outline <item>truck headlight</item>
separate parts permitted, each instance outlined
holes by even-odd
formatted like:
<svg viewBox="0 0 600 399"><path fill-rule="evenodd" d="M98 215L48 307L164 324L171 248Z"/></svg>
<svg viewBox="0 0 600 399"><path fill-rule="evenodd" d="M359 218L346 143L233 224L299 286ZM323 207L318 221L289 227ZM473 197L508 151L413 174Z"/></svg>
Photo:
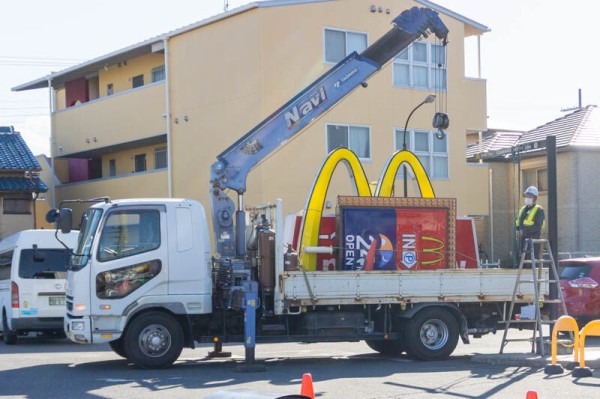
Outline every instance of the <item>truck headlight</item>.
<svg viewBox="0 0 600 399"><path fill-rule="evenodd" d="M74 331L84 331L85 329L85 323L82 321L73 321L71 324L71 330Z"/></svg>

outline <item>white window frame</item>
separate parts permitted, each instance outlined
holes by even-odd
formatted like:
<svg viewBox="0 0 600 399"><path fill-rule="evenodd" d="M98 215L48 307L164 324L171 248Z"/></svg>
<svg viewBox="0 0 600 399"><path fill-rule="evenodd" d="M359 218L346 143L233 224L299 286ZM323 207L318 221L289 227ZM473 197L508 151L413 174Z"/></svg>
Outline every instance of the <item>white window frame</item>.
<svg viewBox="0 0 600 399"><path fill-rule="evenodd" d="M449 136L446 130L446 152L438 152L434 151L434 140L438 140L436 136L437 131L425 129L407 129L407 150L408 150L415 154L424 165L428 175L431 180L450 180L449 147ZM419 151L415 151L415 133L428 133L428 146L430 150L429 152ZM447 165L447 176L443 176L441 177L433 175L433 162L434 158L445 158ZM403 142L396 139L397 134L403 135L405 129L394 129L394 146L396 150L402 150ZM403 176L400 168L397 175L397 178L403 178ZM424 158L428 159L425 166Z"/></svg>
<svg viewBox="0 0 600 399"><path fill-rule="evenodd" d="M417 43L427 45L427 62L414 61L413 56L413 50L414 44L412 44L402 52L407 52L408 56L407 60L400 59L397 55L393 60L392 75L392 85L396 87L442 91L447 91L448 78L447 75L447 58L448 56L446 47L438 43L424 41L423 41ZM427 67L427 79L428 83L427 87L423 86L418 86L414 84L414 75L413 71L415 66L422 67ZM396 83L396 65L408 65L409 69L409 84L407 85ZM433 63L433 54L432 47L437 46L444 48L445 57L445 63L440 67L439 67ZM434 84L439 69L443 71L442 77L445 78L443 87L436 87Z"/></svg>
<svg viewBox="0 0 600 399"><path fill-rule="evenodd" d="M341 60L337 61L328 61L326 51L326 33L329 29L329 31L334 31L341 32L345 34L345 53L344 58L348 56L354 50L350 51L348 47L348 41L346 37L348 33L365 35L366 39L366 49L369 45L369 34L366 32L358 31L354 30L342 29L330 27L323 27L323 62L326 64L333 65L337 64Z"/></svg>
<svg viewBox="0 0 600 399"><path fill-rule="evenodd" d="M329 150L328 127L333 126L348 127L348 135L350 132L350 128L355 127L362 128L366 128L368 131L368 141L369 149L367 158L359 157L359 160L369 162L372 160L372 148L371 131L371 127L368 125L351 124L337 123L325 123L325 137L326 145L325 149L327 154L331 151ZM351 147L349 137L348 139L348 148L354 152L355 152Z"/></svg>
<svg viewBox="0 0 600 399"><path fill-rule="evenodd" d="M154 149L154 169L166 169L168 165L168 161L167 156L168 158L167 147L165 146L161 147L158 147ZM157 155L159 154L164 155L164 166L159 166L157 160Z"/></svg>
<svg viewBox="0 0 600 399"><path fill-rule="evenodd" d="M160 82L165 80L166 76L165 74L166 70L165 69L165 65L161 65L161 66L154 68L151 71L151 77L152 83ZM156 79L156 75L160 73L162 73L162 79Z"/></svg>

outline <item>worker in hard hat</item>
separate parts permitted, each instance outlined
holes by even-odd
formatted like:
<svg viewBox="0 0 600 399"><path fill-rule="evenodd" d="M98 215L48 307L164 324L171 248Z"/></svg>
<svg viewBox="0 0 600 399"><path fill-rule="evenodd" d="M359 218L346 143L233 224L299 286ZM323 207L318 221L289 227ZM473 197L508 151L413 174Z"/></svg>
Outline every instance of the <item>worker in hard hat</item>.
<svg viewBox="0 0 600 399"><path fill-rule="evenodd" d="M539 239L543 230L545 227L545 214L543 209L540 205L536 203L539 194L538 189L534 186L529 186L524 193L524 197L525 204L520 210L516 222L516 236L520 243L521 251L525 246L525 241L528 239ZM535 245L535 250L536 258L541 258L539 251L539 245Z"/></svg>

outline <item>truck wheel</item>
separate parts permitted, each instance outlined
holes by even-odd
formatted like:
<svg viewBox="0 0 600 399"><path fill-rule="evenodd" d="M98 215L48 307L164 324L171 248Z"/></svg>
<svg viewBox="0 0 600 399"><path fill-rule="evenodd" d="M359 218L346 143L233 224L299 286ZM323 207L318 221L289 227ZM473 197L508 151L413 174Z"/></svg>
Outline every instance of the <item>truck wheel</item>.
<svg viewBox="0 0 600 399"><path fill-rule="evenodd" d="M3 313L3 321L2 319L3 327L3 340L6 345L15 345L17 342L17 332L9 329L7 321L6 315L7 314Z"/></svg>
<svg viewBox="0 0 600 399"><path fill-rule="evenodd" d="M114 341L109 342L109 346L113 351L114 352L121 357L126 358L127 358L124 348L123 338L122 337Z"/></svg>
<svg viewBox="0 0 600 399"><path fill-rule="evenodd" d="M387 356L398 356L402 354L405 350L404 343L400 340L366 340L365 342L369 347L375 351Z"/></svg>
<svg viewBox="0 0 600 399"><path fill-rule="evenodd" d="M183 332L179 323L171 316L160 312L144 313L132 321L125 332L124 343L125 344L124 351L127 358L137 366L144 369L163 368L170 366L177 360L183 348Z"/></svg>
<svg viewBox="0 0 600 399"><path fill-rule="evenodd" d="M408 321L407 327L405 331L406 345L406 351L409 357L419 360L442 360L449 357L456 347L459 336L458 324L456 320L448 311L438 308L426 308L418 313Z"/></svg>

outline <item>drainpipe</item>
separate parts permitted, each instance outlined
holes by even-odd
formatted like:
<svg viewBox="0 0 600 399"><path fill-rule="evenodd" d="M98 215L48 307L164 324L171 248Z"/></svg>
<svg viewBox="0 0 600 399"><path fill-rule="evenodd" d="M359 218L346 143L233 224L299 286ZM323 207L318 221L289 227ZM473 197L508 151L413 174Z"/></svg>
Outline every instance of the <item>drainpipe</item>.
<svg viewBox="0 0 600 399"><path fill-rule="evenodd" d="M494 255L494 216L493 193L493 171L490 167L489 172L489 196L490 218L490 251L489 260L493 262L495 258Z"/></svg>
<svg viewBox="0 0 600 399"><path fill-rule="evenodd" d="M173 198L172 177L172 162L171 124L170 88L169 58L168 45L168 37L163 38L164 46L165 74L165 91L166 123L167 145L167 166L168 188L168 198Z"/></svg>
<svg viewBox="0 0 600 399"><path fill-rule="evenodd" d="M52 177L51 180L51 188L52 192L51 203L51 210L56 208L55 178L54 147L55 146L54 127L53 129L54 121L53 122L54 105L53 96L52 79L48 77L49 101L50 130L50 148L51 170Z"/></svg>

